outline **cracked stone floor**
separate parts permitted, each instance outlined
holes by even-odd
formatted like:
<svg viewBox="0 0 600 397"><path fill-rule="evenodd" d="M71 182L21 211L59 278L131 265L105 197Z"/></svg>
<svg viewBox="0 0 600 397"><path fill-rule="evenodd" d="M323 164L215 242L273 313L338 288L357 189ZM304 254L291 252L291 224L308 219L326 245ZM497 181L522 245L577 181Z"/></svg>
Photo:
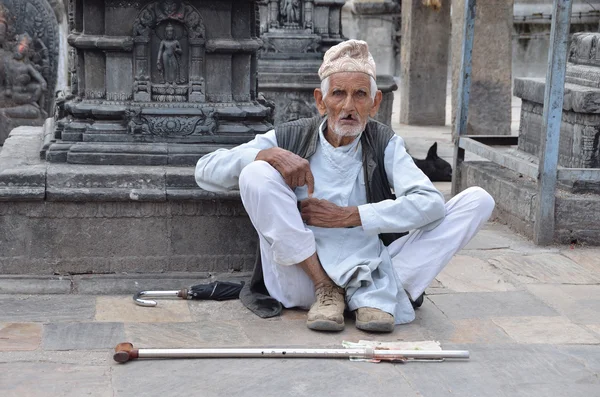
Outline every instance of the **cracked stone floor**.
<svg viewBox="0 0 600 397"><path fill-rule="evenodd" d="M239 301L224 302L164 300L155 308L136 307L128 295L94 295L104 284L93 285L94 279L87 279L87 294L21 294L13 293L28 282L21 280L18 288L8 289L11 279L0 282L0 315L0 396L173 396L177 395L218 396L449 396L600 396L600 248L577 246L537 247L501 224L489 223L464 250L458 254L430 287L425 301L412 324L398 326L390 335L373 335L356 330L353 319L348 318L345 331L326 335L308 330L304 324L305 312L288 310L279 318L262 320L245 310ZM111 351L118 342L129 341L138 347L224 347L269 346L339 347L343 340L356 341L360 339L391 341L438 340L444 349L468 349L472 355L470 361L433 363L413 362L402 364L352 362L342 359L270 359L168 360L139 361L122 364L113 363ZM450 128L403 127L398 128L417 156L423 156L431 143L438 140L442 157L451 157ZM438 187L448 194L450 183L439 183Z"/></svg>

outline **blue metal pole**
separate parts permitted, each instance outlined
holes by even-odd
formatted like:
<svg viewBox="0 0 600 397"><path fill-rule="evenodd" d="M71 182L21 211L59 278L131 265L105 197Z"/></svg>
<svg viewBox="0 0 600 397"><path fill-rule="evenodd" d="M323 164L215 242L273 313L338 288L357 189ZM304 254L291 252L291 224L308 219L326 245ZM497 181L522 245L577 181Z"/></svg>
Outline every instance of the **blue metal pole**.
<svg viewBox="0 0 600 397"><path fill-rule="evenodd" d="M551 39L549 51L544 101L542 132L542 140L538 179L538 203L534 227L534 242L539 245L549 245L554 241L555 221L555 193L556 187L560 132L564 94L564 88L568 50L572 0L554 0L551 30Z"/></svg>
<svg viewBox="0 0 600 397"><path fill-rule="evenodd" d="M459 148L459 141L460 135L466 135L471 82L472 58L472 53L474 37L474 31L476 11L476 0L465 0L463 35L460 70L458 89L458 102L456 107L457 111L453 136L455 146L453 160L452 195L456 195L460 189L460 166L464 159L464 149Z"/></svg>

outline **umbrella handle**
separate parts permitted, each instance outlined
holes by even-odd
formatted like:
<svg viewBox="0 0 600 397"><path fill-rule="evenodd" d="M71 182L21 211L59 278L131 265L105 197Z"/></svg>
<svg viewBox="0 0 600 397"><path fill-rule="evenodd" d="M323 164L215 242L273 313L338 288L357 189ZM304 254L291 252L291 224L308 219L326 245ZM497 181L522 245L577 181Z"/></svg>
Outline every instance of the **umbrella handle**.
<svg viewBox="0 0 600 397"><path fill-rule="evenodd" d="M153 300L142 299L145 298L153 298L174 297L178 297L184 299L188 299L187 289L183 289L178 291L141 291L134 294L133 299L136 304L140 306L149 307L153 307L157 306L157 302Z"/></svg>

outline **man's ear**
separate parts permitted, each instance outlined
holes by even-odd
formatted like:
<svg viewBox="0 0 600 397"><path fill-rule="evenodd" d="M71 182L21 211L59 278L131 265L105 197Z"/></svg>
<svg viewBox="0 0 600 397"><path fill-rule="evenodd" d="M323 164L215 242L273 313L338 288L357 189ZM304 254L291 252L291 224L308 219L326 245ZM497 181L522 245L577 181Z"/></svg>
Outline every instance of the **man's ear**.
<svg viewBox="0 0 600 397"><path fill-rule="evenodd" d="M369 113L370 117L375 117L377 113L381 103L382 99L382 92L379 90L377 90L374 100L373 106L370 111Z"/></svg>
<svg viewBox="0 0 600 397"><path fill-rule="evenodd" d="M321 115L322 116L323 116L327 113L326 111L326 107L323 98L323 94L320 88L316 88L314 91L314 96L316 103L317 109Z"/></svg>

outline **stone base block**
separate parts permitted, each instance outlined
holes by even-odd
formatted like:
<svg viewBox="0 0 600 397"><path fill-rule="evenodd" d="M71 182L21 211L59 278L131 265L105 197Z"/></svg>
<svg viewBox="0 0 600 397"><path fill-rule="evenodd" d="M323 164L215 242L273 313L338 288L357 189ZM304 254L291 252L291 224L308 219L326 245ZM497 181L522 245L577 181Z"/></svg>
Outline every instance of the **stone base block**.
<svg viewBox="0 0 600 397"><path fill-rule="evenodd" d="M39 152L42 145L42 129L30 127L13 130L0 155L0 269L1 274L33 274L37 275L99 273L187 271L200 272L213 271L251 270L255 258L257 237L237 193L215 194L201 190L194 184L193 167L80 165L48 163L40 159Z"/></svg>
<svg viewBox="0 0 600 397"><path fill-rule="evenodd" d="M496 204L493 217L530 238L533 238L533 227L538 203L536 181L518 174L505 168L490 162L466 162L461 165L460 174L461 189L465 189L470 186L480 186L490 193L494 197ZM600 196L593 194L576 194L567 192L563 190L557 190L556 194L555 215L555 230L554 239L556 243L568 244L574 241L594 245L600 245Z"/></svg>

